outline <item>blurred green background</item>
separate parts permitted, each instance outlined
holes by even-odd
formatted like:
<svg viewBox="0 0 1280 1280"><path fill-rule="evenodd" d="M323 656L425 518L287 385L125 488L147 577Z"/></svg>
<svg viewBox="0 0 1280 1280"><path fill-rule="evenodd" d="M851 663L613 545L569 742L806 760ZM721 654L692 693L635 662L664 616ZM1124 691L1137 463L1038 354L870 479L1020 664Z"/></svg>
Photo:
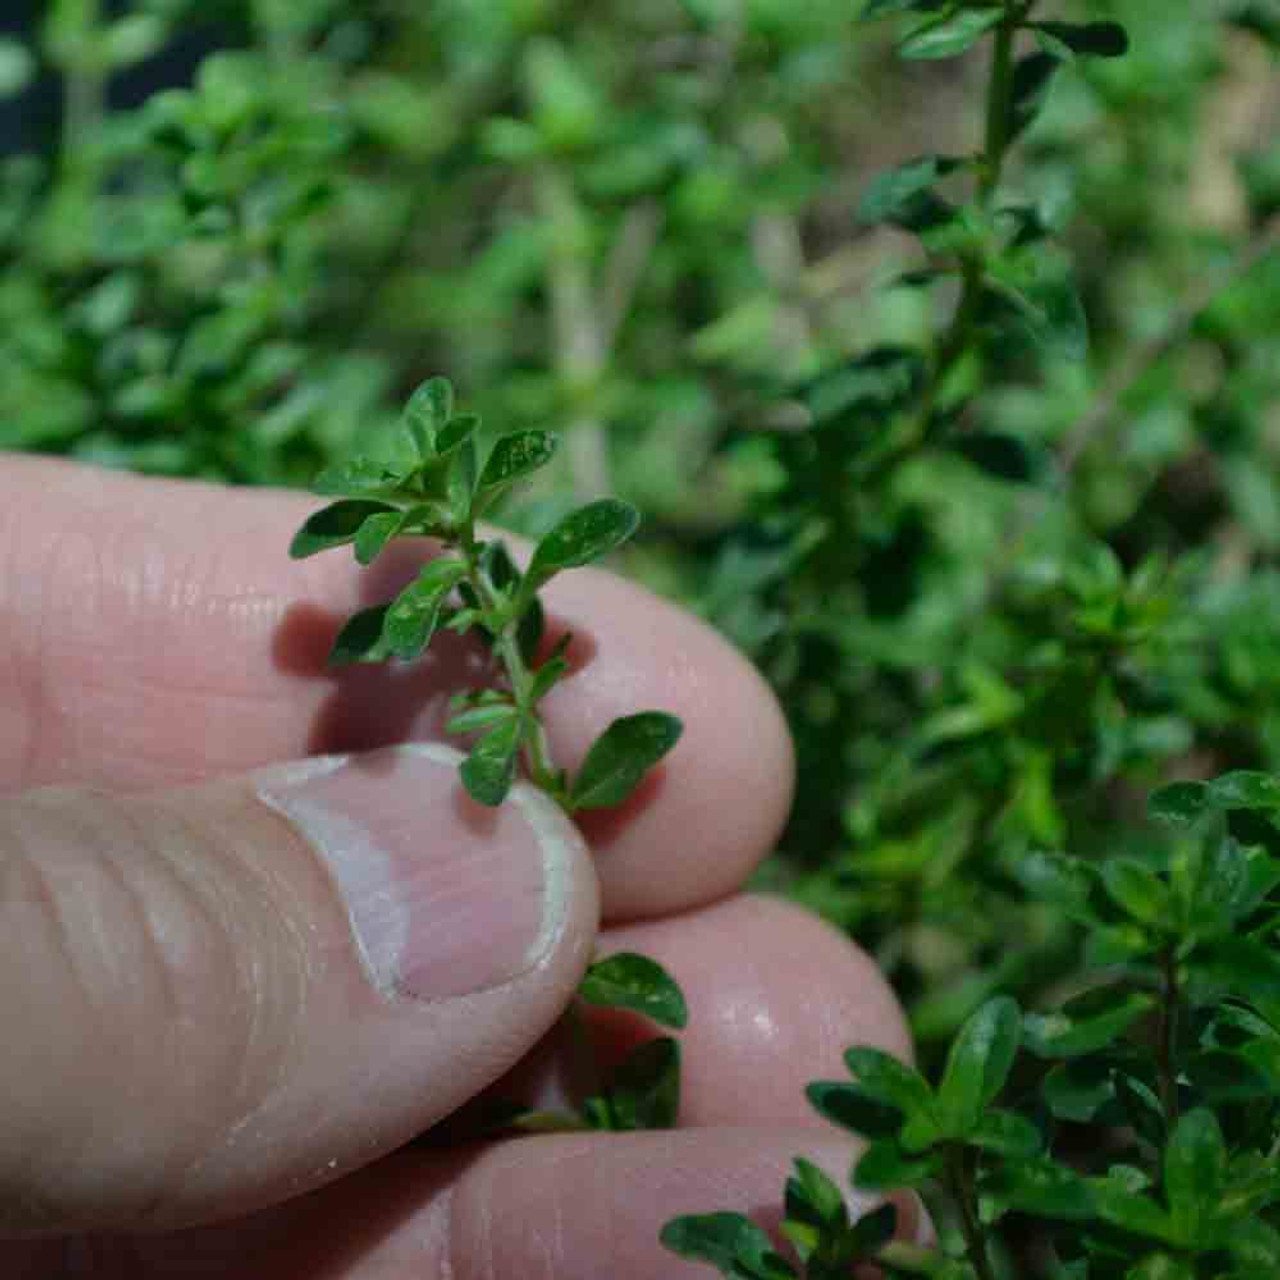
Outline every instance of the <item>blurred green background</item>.
<svg viewBox="0 0 1280 1280"><path fill-rule="evenodd" d="M1120 19L1132 37L1127 58L1065 66L1008 168L1007 191L1065 244L1091 329L1088 358L1076 361L997 332L982 333L961 364L948 431L898 448L894 424L919 398L917 372L956 298L900 279L924 262L913 238L858 221L858 201L874 172L924 151L964 153L980 147L985 53L936 64L897 61L894 23L859 24L852 0L203 0L55 0L7 7L0 53L0 444L152 473L303 487L322 463L379 449L404 397L423 377L446 374L492 433L545 424L566 437L555 471L505 511L511 527L534 534L582 498L614 492L642 508L645 532L617 567L702 614L759 663L783 700L801 752L800 792L789 830L759 880L813 905L875 951L907 1001L927 1056L991 990L1010 989L1032 1006L1062 989L1082 963L1072 927L1029 894L1020 869L1030 848L1149 851L1142 796L1155 782L1245 766L1280 770L1280 253L1280 14L1270 0L1109 0L1041 4L1044 16Z"/></svg>

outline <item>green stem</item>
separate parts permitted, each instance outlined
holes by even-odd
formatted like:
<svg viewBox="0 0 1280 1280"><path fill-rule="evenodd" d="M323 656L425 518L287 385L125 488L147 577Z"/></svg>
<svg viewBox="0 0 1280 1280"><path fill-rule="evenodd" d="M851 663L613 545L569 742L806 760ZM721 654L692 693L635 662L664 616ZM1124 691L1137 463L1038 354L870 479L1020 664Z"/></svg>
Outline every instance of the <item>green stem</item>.
<svg viewBox="0 0 1280 1280"><path fill-rule="evenodd" d="M1158 1028L1157 1063L1159 1092L1167 1129L1170 1133L1178 1121L1179 1111L1175 1059L1180 992L1177 969L1176 948L1170 944L1161 955L1161 962L1164 981Z"/></svg>
<svg viewBox="0 0 1280 1280"><path fill-rule="evenodd" d="M1006 16L996 29L990 80L988 86L983 165L978 194L984 206L989 207L998 187L1009 142L1009 134L1013 70L1012 48L1014 31L1022 14L1021 8L1006 4Z"/></svg>
<svg viewBox="0 0 1280 1280"><path fill-rule="evenodd" d="M494 636L493 649L503 667L516 703L531 720L531 730L523 746L526 765L532 781L559 801L561 797L559 778L545 730L531 699L533 672L526 663L518 641L517 631L522 609L504 610L498 593L480 566L478 558L481 545L476 539L473 530L467 529L459 536L459 547L466 565L468 583L479 599L484 616L482 620Z"/></svg>
<svg viewBox="0 0 1280 1280"><path fill-rule="evenodd" d="M987 1253L984 1230L978 1216L973 1180L972 1155L963 1148L954 1148L948 1155L949 1186L959 1211L961 1228L965 1241L968 1260L981 1280L997 1280Z"/></svg>

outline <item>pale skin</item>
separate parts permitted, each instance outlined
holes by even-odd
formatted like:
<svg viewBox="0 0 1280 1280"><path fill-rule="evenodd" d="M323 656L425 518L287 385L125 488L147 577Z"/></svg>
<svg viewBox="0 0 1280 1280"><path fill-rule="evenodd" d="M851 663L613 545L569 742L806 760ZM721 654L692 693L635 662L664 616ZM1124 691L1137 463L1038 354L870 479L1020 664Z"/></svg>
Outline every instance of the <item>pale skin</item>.
<svg viewBox="0 0 1280 1280"><path fill-rule="evenodd" d="M842 1077L841 1051L854 1042L910 1054L901 1012L871 960L841 936L795 906L740 891L778 835L790 801L793 761L784 722L766 686L724 642L691 617L607 573L577 570L554 581L543 594L554 624L576 634L574 673L544 704L556 758L572 767L612 717L651 707L674 712L686 725L677 753L622 813L591 817L572 861L564 930L545 963L504 992L439 1016L378 1003L362 986L328 887L296 833L251 797L244 776L266 765L438 737L442 704L476 658L469 646L447 640L439 658L417 669L327 672L323 659L338 624L355 608L388 597L428 549L400 546L368 571L338 551L298 565L284 551L315 502L304 495L141 479L38 458L6 457L0 465L0 912L66 914L40 864L101 845L143 885L122 899L88 889L73 910L93 925L92 964L56 930L0 929L0 1012L20 1051L0 1055L0 1272L11 1279L68 1277L377 1280L699 1276L658 1246L659 1227L674 1214L736 1208L773 1223L792 1157L806 1154L844 1185L856 1144L813 1114L801 1094L807 1080ZM544 1104L562 1101L571 1074L564 1037L552 1031L590 956L626 949L650 954L678 977L690 1004L680 1129L663 1133L551 1136L448 1147L406 1144L484 1088ZM150 876L164 877L169 852L164 831L214 880L255 884L230 940L208 923L210 954L236 958L234 986L217 963L189 964L133 982L125 958L165 968L146 924ZM303 1124L234 1129L218 1099L267 1087L254 1073L270 1061L276 1095L297 1091ZM260 1010L244 1051L223 1051L248 999ZM605 1047L634 1035L635 1022L601 1018Z"/></svg>

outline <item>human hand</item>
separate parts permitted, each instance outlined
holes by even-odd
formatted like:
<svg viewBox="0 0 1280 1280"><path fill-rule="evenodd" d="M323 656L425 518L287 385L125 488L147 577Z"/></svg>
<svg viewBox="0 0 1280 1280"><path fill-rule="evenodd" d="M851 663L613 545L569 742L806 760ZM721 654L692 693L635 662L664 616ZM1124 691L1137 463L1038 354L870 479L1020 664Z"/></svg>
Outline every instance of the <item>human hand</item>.
<svg viewBox="0 0 1280 1280"><path fill-rule="evenodd" d="M311 503L303 496L151 481L39 459L6 458L0 478L0 716L0 1012L7 1040L0 1067L0 1265L5 1277L396 1280L400 1277L650 1277L683 1271L657 1241L662 1222L680 1213L776 1206L793 1155L805 1154L845 1183L852 1147L807 1108L804 1082L841 1073L840 1050L855 1041L907 1053L906 1033L892 996L866 957L816 920L786 903L735 893L777 834L790 796L791 749L772 697L743 661L702 625L610 575L580 570L544 591L555 622L576 634L575 672L544 704L557 755L572 766L607 722L640 706L662 706L685 721L682 744L624 811L583 822L587 840L536 791L492 814L462 797L453 764L430 742L474 652L459 642L408 668L325 672L327 645L346 614L412 577L411 550L363 572L336 557L292 565L284 548ZM494 1143L406 1144L486 1089L545 1106L572 1089L570 1057L552 1031L593 951L641 950L670 969L689 1000L679 1131L534 1137ZM594 1019L606 1051L635 1032L623 1018Z"/></svg>

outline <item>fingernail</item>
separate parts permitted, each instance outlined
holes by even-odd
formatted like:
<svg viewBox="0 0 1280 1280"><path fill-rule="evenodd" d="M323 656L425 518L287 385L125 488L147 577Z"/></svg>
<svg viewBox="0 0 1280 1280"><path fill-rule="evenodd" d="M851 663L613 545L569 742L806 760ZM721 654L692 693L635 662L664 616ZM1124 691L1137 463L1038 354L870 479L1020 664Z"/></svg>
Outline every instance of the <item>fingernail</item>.
<svg viewBox="0 0 1280 1280"><path fill-rule="evenodd" d="M502 807L486 810L463 792L458 776L459 752L437 744L411 744L363 755L323 758L260 770L254 779L259 799L290 822L317 853L345 906L360 960L373 986L387 998L439 999L475 993L504 984L534 966L551 947L566 915L569 841L575 838L569 823L549 798L527 784L518 784Z"/></svg>

